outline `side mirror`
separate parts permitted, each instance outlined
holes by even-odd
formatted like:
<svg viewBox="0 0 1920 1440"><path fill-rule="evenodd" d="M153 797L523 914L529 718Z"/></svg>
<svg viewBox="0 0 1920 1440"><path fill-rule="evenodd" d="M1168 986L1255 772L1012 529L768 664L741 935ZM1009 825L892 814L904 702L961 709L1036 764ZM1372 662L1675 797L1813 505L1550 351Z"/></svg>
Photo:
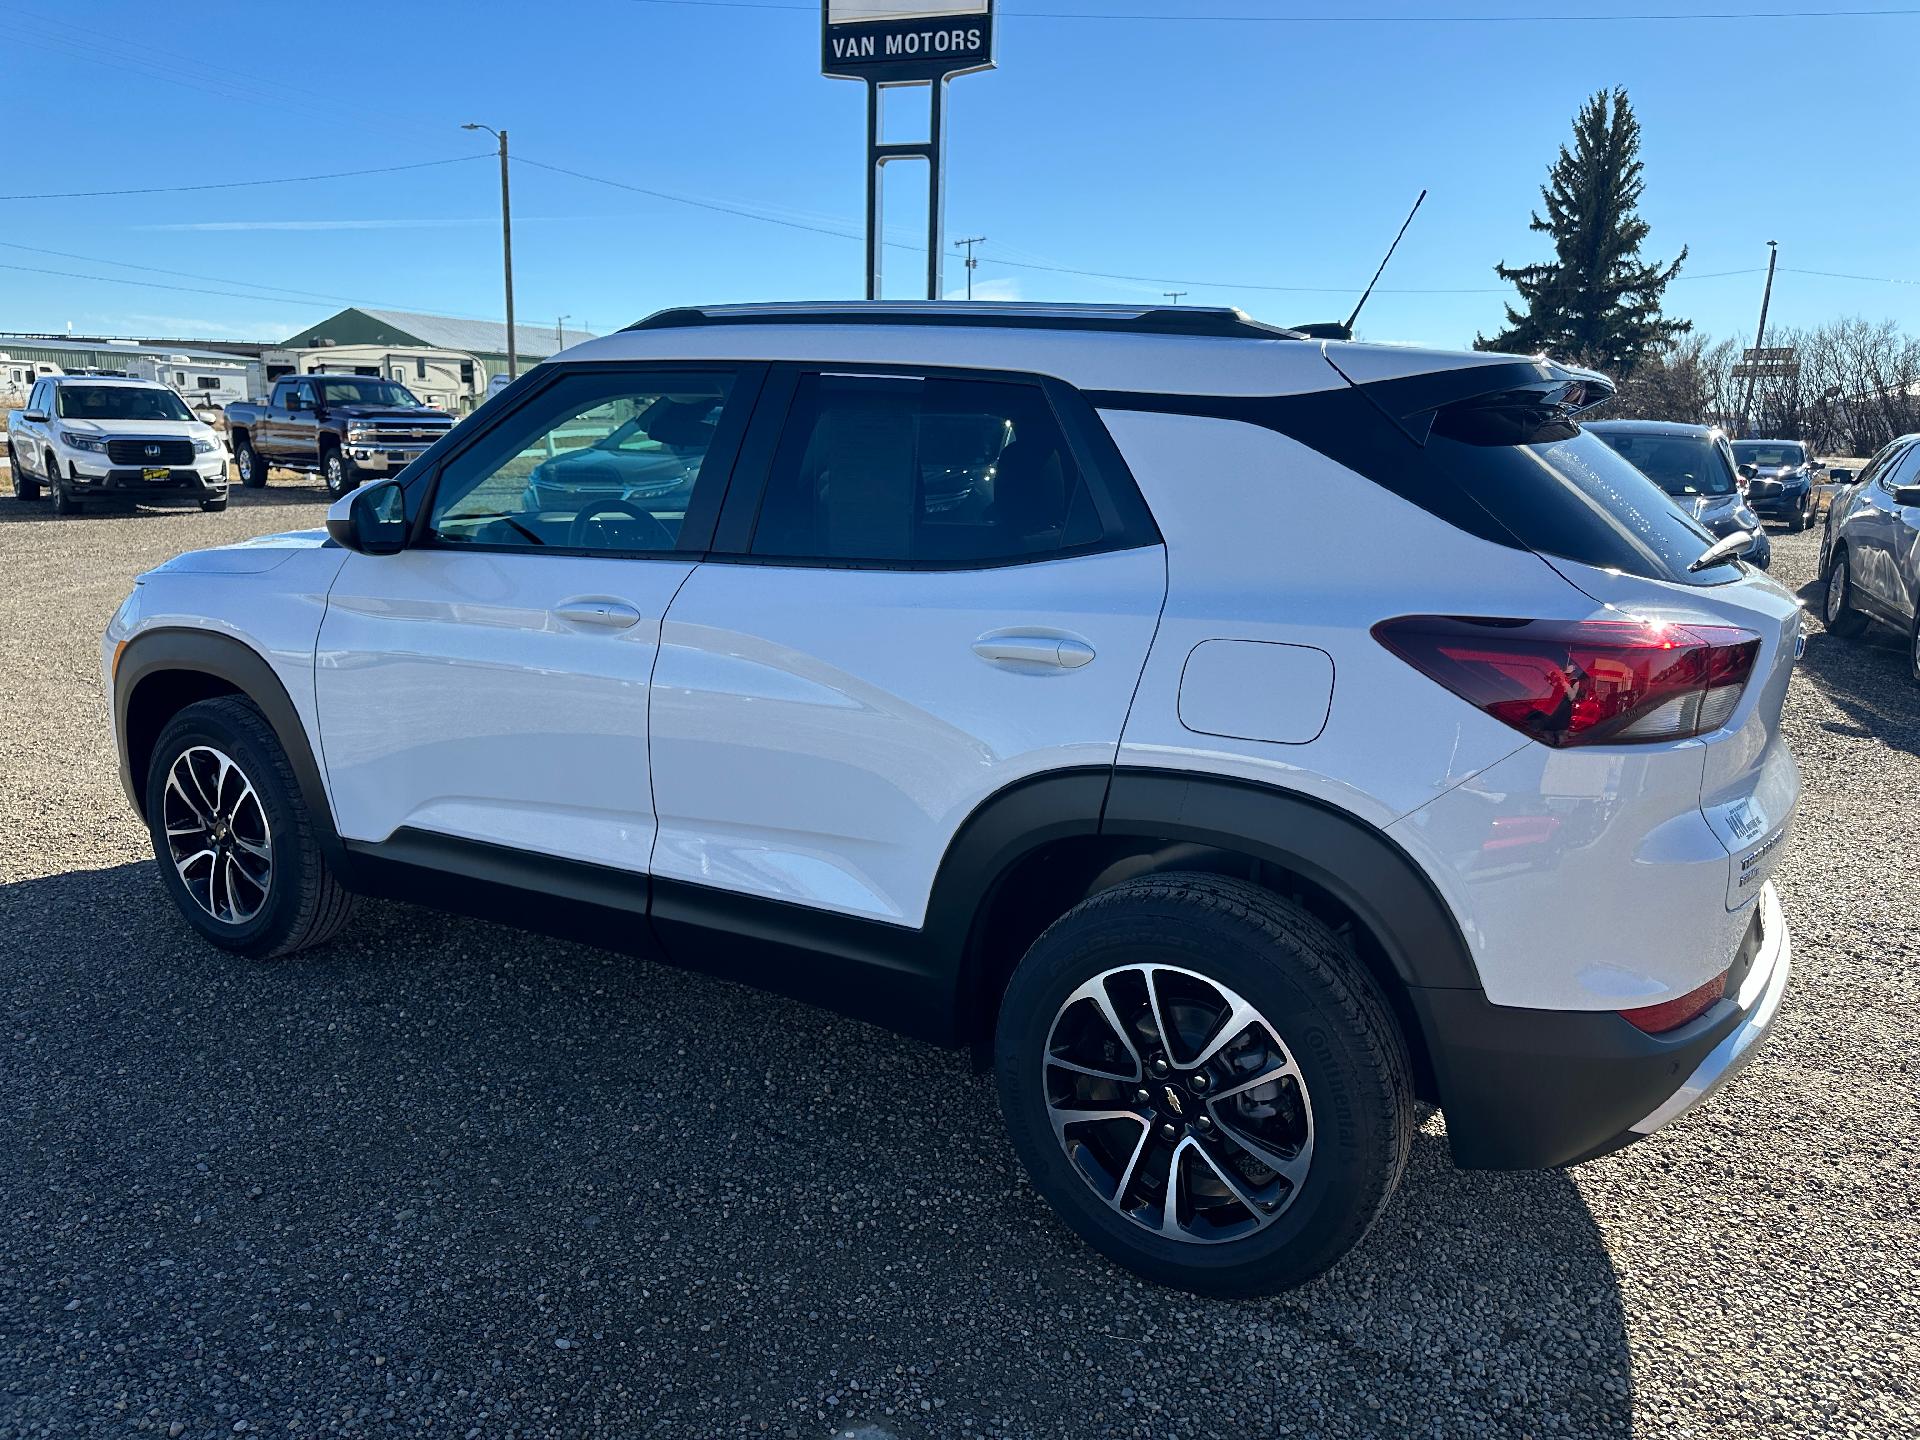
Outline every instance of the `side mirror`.
<svg viewBox="0 0 1920 1440"><path fill-rule="evenodd" d="M1831 483L1843 485L1852 483L1855 474L1851 469L1843 468L1832 468L1827 472Z"/></svg>
<svg viewBox="0 0 1920 1440"><path fill-rule="evenodd" d="M21 418L29 422L38 423L44 423L48 421L49 417L47 412L40 410L26 410L21 412Z"/></svg>
<svg viewBox="0 0 1920 1440"><path fill-rule="evenodd" d="M1758 466L1752 463L1743 463L1738 466L1739 474L1749 481L1758 477Z"/></svg>
<svg viewBox="0 0 1920 1440"><path fill-rule="evenodd" d="M1894 504L1901 507L1920 506L1920 485L1902 485L1894 488L1892 492L1892 497Z"/></svg>
<svg viewBox="0 0 1920 1440"><path fill-rule="evenodd" d="M327 527L330 537L349 550L368 555L383 555L397 553L405 548L407 533L404 489L398 482L389 480L362 487L328 514Z"/></svg>

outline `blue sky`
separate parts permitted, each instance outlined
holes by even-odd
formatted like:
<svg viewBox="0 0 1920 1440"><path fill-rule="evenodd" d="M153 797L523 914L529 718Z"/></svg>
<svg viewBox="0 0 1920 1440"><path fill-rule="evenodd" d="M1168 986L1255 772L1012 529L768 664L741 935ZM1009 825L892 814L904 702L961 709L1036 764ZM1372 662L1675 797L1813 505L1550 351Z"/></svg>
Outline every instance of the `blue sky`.
<svg viewBox="0 0 1920 1440"><path fill-rule="evenodd" d="M1626 85L1644 126L1652 258L1692 251L1668 307L1718 337L1752 330L1769 239L1782 246L1773 317L1790 326L1856 313L1920 329L1920 195L1912 184L1913 97L1900 63L1920 45L1920 16L1464 24L1438 16L1848 8L1844 0L1527 0L1288 5L1219 0L1006 0L996 72L956 80L950 96L948 235L984 234L978 293L1001 298L1154 299L1173 289L1282 322L1342 317L1420 188L1432 192L1360 326L1366 337L1459 346L1500 323L1502 294L1490 266L1544 254L1525 222L1576 106L1596 88ZM13 1L4 92L13 142L0 194L198 184L409 164L489 152L492 138L459 130L467 119L509 128L516 156L723 208L704 208L522 165L513 174L517 303L521 321L609 329L672 303L857 295L861 255L863 87L818 76L818 6L787 0L740 6L631 0L327 7ZM0 329L283 338L349 301L490 318L501 316L497 168L490 157L382 175L276 186L94 199L0 200L0 267L0 301ZM898 239L915 242L911 183L889 194ZM892 283L911 295L922 263L910 249L891 251ZM1373 15L1382 22L1190 18ZM1066 11L1188 19L1062 19ZM1037 266L1156 278L1106 280Z"/></svg>

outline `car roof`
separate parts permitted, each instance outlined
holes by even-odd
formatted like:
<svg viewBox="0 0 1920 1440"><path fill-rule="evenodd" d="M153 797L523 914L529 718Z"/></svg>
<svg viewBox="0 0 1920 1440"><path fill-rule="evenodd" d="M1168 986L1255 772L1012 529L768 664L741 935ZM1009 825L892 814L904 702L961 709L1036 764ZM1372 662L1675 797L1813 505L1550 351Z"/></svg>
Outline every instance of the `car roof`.
<svg viewBox="0 0 1920 1440"><path fill-rule="evenodd" d="M1652 420L1615 419L1585 422L1585 428L1600 434L1640 434L1703 439L1722 433L1719 426Z"/></svg>
<svg viewBox="0 0 1920 1440"><path fill-rule="evenodd" d="M142 377L111 375L92 375L80 373L40 377L59 385L70 383L113 386L117 385L150 388L173 389L162 382Z"/></svg>
<svg viewBox="0 0 1920 1440"><path fill-rule="evenodd" d="M1431 350L1310 338L1231 309L1140 304L1068 305L1009 303L821 301L667 310L620 331L581 343L542 363L550 366L594 362L777 362L875 365L1020 373L1058 378L1086 392L1232 396L1270 396L1342 390L1353 384L1486 366L1536 365L1544 377L1572 374L1544 359L1483 352Z"/></svg>

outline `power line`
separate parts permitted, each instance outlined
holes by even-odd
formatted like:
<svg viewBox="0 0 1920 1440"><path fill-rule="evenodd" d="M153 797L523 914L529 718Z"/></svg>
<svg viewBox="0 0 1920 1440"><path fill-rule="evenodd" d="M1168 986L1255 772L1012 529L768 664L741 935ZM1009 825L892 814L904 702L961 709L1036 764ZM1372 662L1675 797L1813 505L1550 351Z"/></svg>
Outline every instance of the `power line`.
<svg viewBox="0 0 1920 1440"><path fill-rule="evenodd" d="M861 240L861 236L854 232L780 217L750 208L690 197L637 185L529 158L516 154L510 163L529 166L587 181L675 203L847 240Z"/></svg>
<svg viewBox="0 0 1920 1440"><path fill-rule="evenodd" d="M1865 282L1909 286L1920 285L1920 279L1884 277L1790 267L1780 267L1783 273L1823 277Z"/></svg>
<svg viewBox="0 0 1920 1440"><path fill-rule="evenodd" d="M1186 22L1280 25L1397 25L1420 24L1474 25L1491 24L1697 22L1806 19L1846 19L1920 16L1920 7L1897 7L1836 10L1763 10L1562 14L1549 11L1509 15L1452 14L1448 15L1259 15L1140 13L1003 9L997 13L1003 18L1119 23ZM630 0L630 3L691 8L780 11L818 13L818 6L774 0ZM893 7L877 2L876 11Z"/></svg>
<svg viewBox="0 0 1920 1440"><path fill-rule="evenodd" d="M393 173L465 163L473 160L494 158L492 151L407 164L306 175L184 185L84 191L0 194L0 201L18 201L75 198L92 198L221 190L299 183Z"/></svg>
<svg viewBox="0 0 1920 1440"><path fill-rule="evenodd" d="M185 286L154 281L89 274L0 262L0 270L132 287L281 304L292 303L287 296L244 292L235 290ZM398 309L410 307L376 305L370 302L348 300L343 303L376 309L391 308ZM498 317L457 314L453 318L481 319L496 324L502 323ZM230 284L245 285L245 281L231 281Z"/></svg>

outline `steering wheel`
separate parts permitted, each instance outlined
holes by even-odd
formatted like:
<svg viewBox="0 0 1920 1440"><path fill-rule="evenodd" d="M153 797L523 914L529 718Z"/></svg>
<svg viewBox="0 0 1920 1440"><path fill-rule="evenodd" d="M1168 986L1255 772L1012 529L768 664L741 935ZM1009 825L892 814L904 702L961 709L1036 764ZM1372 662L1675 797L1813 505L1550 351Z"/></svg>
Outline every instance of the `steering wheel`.
<svg viewBox="0 0 1920 1440"><path fill-rule="evenodd" d="M675 538L653 514L624 499L604 499L590 502L577 513L570 525L567 542L568 548L586 548L652 550L671 550L675 548ZM602 517L618 517L612 526L607 525Z"/></svg>

